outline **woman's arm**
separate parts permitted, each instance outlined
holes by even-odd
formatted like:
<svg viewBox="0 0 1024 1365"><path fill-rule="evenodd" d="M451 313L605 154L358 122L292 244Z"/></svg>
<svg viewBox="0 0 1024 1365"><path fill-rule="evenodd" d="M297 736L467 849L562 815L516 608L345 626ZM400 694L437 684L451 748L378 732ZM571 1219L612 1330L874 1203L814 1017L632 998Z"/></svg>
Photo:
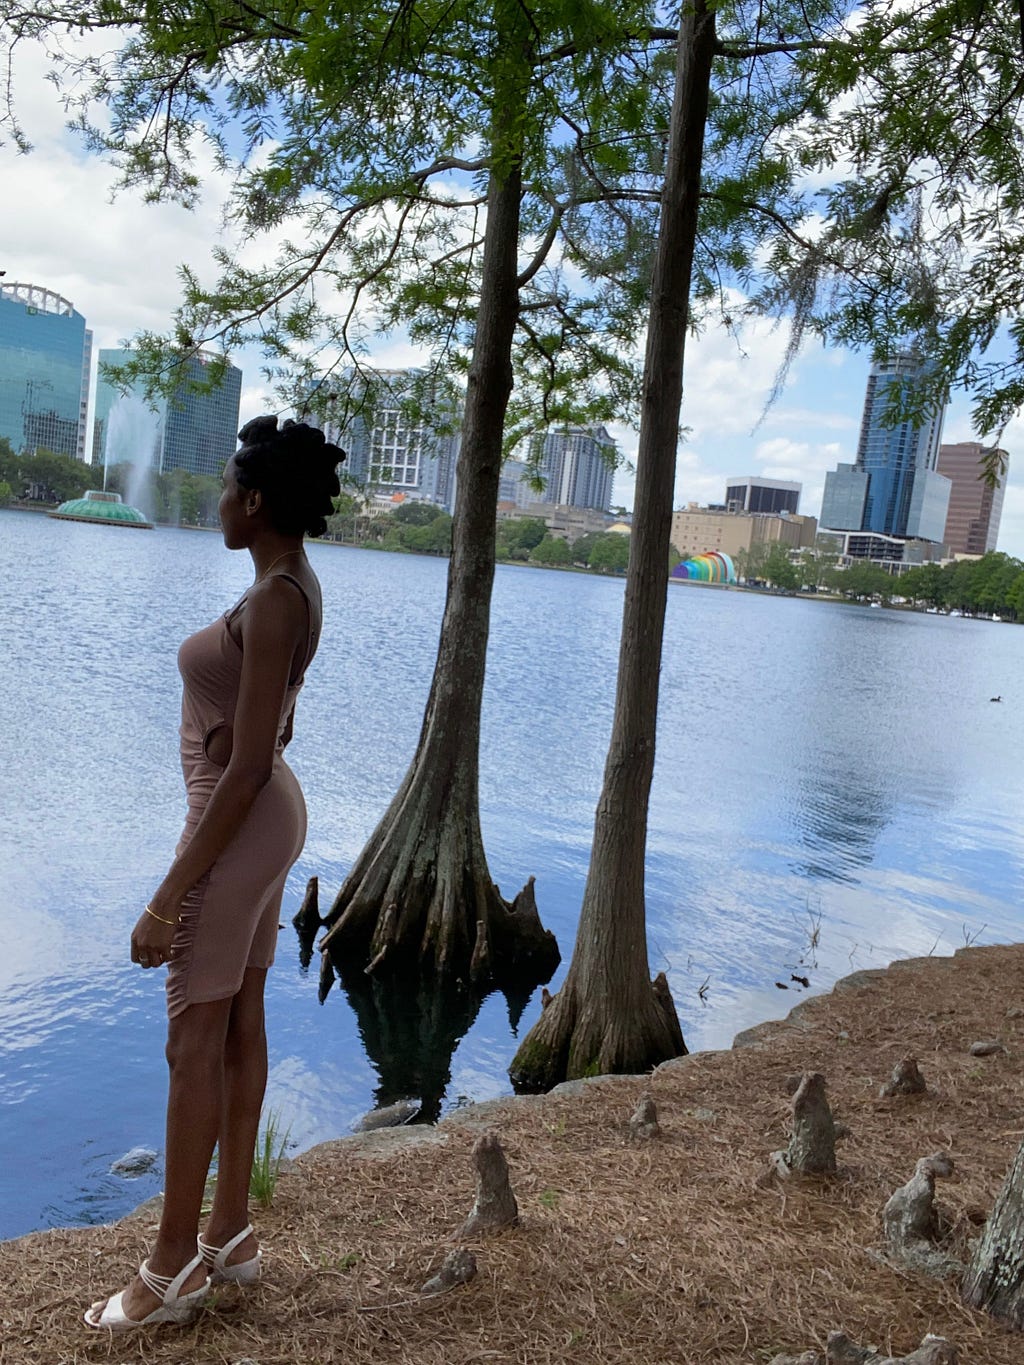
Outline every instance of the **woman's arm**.
<svg viewBox="0 0 1024 1365"><path fill-rule="evenodd" d="M272 772L282 709L295 654L307 626L296 588L273 577L252 589L242 619L242 669L233 727L231 756L188 844L176 858L149 905L151 913L142 915L133 935L133 960L138 960L137 950L159 949L161 939L169 945L182 900L219 857L237 833Z"/></svg>

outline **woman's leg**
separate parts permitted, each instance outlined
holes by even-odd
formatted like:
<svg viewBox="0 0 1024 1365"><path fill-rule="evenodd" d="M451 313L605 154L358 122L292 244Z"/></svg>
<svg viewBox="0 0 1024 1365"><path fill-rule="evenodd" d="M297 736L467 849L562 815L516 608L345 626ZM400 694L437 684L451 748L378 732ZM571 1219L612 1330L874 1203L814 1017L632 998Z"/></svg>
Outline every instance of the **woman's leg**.
<svg viewBox="0 0 1024 1365"><path fill-rule="evenodd" d="M148 1260L154 1275L175 1276L196 1254L196 1238L206 1180L218 1130L223 1103L226 1042L232 999L192 1005L169 1021L167 1055L170 1072L166 1135L164 1202L159 1231ZM125 1292L123 1307L126 1316L139 1321L160 1305L158 1299L137 1277ZM200 1287L207 1272L200 1266L181 1289L184 1294Z"/></svg>
<svg viewBox="0 0 1024 1365"><path fill-rule="evenodd" d="M221 1247L249 1223L248 1206L251 1170L267 1076L267 1053L264 1017L264 992L266 968L247 968L241 988L232 1001L225 1042L223 1099L218 1134L218 1167L214 1201L204 1239L210 1246ZM257 1240L250 1236L229 1255L228 1265L244 1261L256 1255Z"/></svg>

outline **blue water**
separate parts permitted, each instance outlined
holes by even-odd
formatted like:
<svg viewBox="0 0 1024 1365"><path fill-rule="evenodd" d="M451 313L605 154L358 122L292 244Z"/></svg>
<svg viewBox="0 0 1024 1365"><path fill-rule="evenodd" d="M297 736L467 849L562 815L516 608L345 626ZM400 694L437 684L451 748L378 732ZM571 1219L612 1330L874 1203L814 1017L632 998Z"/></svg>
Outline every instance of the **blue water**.
<svg viewBox="0 0 1024 1365"><path fill-rule="evenodd" d="M690 1048L726 1046L738 1029L785 1012L804 993L791 975L807 976L816 992L857 967L1019 936L1024 790L1024 712L1015 685L1024 675L1024 628L679 586L670 588L648 866L648 915L652 970L666 969ZM117 1217L161 1187L160 1167L137 1181L110 1174L110 1163L135 1144L163 1148L163 981L128 964L128 933L167 866L185 811L176 749L179 696L175 656L180 640L230 605L249 582L247 557L225 552L218 535L183 531L132 532L0 511L3 665L0 748L0 1235ZM508 897L534 873L541 915L570 956L611 718L623 581L505 566L498 571L483 730L481 808L492 874ZM327 905L400 780L416 743L435 653L447 572L445 561L315 544L308 550L324 586L326 617L321 649L300 699L290 760L305 789L311 829L281 917L288 924L309 876L317 873ZM281 1111L297 1148L342 1133L373 1104L379 1080L346 997L336 988L321 1007L315 977L303 974L289 923L267 988L271 1059L268 1105ZM508 1092L506 1068L515 1046L504 998L492 995L455 1052L445 1106ZM531 1000L519 1031L537 1016Z"/></svg>

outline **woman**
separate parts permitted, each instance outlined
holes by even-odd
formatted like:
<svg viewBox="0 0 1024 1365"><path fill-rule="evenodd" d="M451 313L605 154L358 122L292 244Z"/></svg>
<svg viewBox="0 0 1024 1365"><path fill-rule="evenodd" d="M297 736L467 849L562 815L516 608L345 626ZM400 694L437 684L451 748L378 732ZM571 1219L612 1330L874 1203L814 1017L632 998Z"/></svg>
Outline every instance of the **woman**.
<svg viewBox="0 0 1024 1365"><path fill-rule="evenodd" d="M241 448L225 467L219 513L226 547L249 550L256 570L253 584L231 611L184 642L178 656L184 683L180 750L188 797L186 824L173 864L133 929L130 958L145 969L167 965L169 1091L164 1202L159 1231L149 1259L126 1289L85 1312L87 1324L117 1331L160 1322L186 1322L194 1316L214 1279L251 1283L259 1277L260 1252L247 1215L250 1172L266 1079L263 996L266 973L273 959L283 887L304 842L307 822L301 790L281 754L291 735L295 698L318 643L322 619L320 587L302 548L303 533L322 534L340 486L335 468L345 455L310 426L260 416L240 431ZM219 1152L216 1191L208 1222L196 1245L204 1188L215 1143Z"/></svg>

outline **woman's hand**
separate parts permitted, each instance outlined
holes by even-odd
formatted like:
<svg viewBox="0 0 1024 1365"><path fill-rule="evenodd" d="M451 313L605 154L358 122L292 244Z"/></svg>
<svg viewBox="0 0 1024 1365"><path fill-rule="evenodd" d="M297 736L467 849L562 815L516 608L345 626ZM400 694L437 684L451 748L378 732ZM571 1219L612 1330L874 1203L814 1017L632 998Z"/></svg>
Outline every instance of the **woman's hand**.
<svg viewBox="0 0 1024 1365"><path fill-rule="evenodd" d="M158 967L170 960L172 943L177 927L176 919L170 922L174 913L160 907L156 911L146 908L133 929L131 940L131 961L145 968Z"/></svg>

